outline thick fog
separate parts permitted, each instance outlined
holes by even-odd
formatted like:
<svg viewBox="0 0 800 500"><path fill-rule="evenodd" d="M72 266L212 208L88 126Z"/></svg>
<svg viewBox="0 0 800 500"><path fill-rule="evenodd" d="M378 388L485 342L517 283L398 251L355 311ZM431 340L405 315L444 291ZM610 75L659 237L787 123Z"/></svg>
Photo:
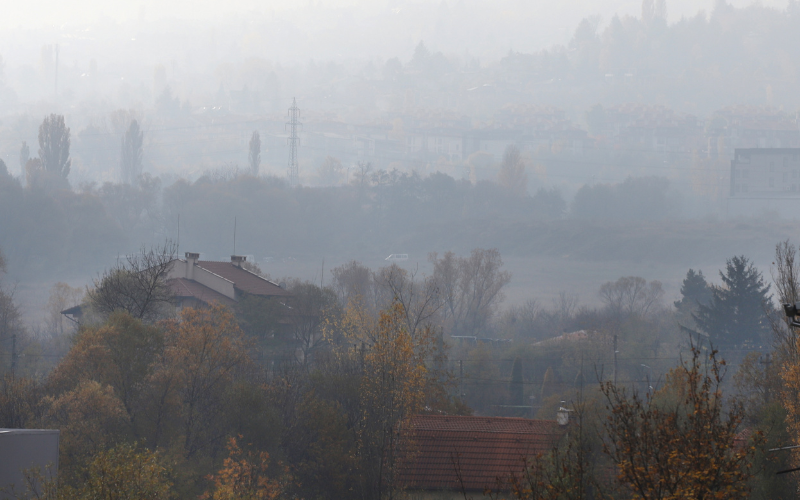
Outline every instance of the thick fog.
<svg viewBox="0 0 800 500"><path fill-rule="evenodd" d="M267 1L63 2L39 1L4 4L0 20L0 427L59 428L59 499L93 498L104 471L149 481L147 498L395 498L397 492L424 490L407 435L435 441L440 430L495 433L510 422L492 417L532 417L552 432L535 446L565 437L524 464L551 496L497 484L514 498L649 498L626 468L631 435L653 448L680 443L657 457L683 457L685 450L722 450L717 458L666 464L660 471L688 470L670 491L674 498L793 498L793 487L774 472L793 466L791 454L765 459L766 448L800 443L800 361L794 319L800 287L797 223L800 206L800 3L791 1L588 0ZM469 470L456 471L464 497L488 489ZM628 429L615 417L633 408L650 430ZM693 429L711 429L712 437L687 434ZM720 471L720 484L703 480Z"/></svg>

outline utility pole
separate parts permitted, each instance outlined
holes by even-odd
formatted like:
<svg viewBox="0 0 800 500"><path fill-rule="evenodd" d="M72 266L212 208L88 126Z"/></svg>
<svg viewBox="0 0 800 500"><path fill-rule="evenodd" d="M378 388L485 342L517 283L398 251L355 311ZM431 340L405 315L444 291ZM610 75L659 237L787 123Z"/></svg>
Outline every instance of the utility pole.
<svg viewBox="0 0 800 500"><path fill-rule="evenodd" d="M771 368L771 357L770 353L765 354L765 359L760 360L760 363L765 366L765 378L769 377ZM770 388L768 382L765 387L765 402L770 402Z"/></svg>
<svg viewBox="0 0 800 500"><path fill-rule="evenodd" d="M613 338L614 360L614 384L616 387L617 383L617 375L618 369L617 356L618 352L617 343L617 335L615 334Z"/></svg>
<svg viewBox="0 0 800 500"><path fill-rule="evenodd" d="M293 103L288 112L289 120L286 124L286 127L289 131L289 138L287 139L290 150L290 155L288 169L288 177L290 185L293 187L297 185L299 180L299 171L297 153L297 149L299 144L298 129L302 125L299 121L300 112L296 104L296 98L293 98Z"/></svg>
<svg viewBox="0 0 800 500"><path fill-rule="evenodd" d="M16 334L12 334L12 347L11 366L11 370L12 376L15 376L16 374L17 355L16 348Z"/></svg>
<svg viewBox="0 0 800 500"><path fill-rule="evenodd" d="M460 387L459 398L463 398L464 395L463 390L463 360L459 360L459 368L460 376L459 374L460 380Z"/></svg>

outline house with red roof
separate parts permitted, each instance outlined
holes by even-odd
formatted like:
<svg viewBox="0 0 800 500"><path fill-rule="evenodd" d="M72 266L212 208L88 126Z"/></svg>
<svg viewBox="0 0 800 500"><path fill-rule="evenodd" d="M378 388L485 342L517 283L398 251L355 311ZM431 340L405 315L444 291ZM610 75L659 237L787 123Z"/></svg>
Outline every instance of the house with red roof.
<svg viewBox="0 0 800 500"><path fill-rule="evenodd" d="M201 261L199 253L185 252L185 259L175 259L172 263L167 282L175 294L178 310L187 307L201 307L216 303L231 307L245 295L253 295L265 297L286 298L291 294L277 284L261 276L246 269L243 265L246 261L246 256L231 256L231 261Z"/></svg>
<svg viewBox="0 0 800 500"><path fill-rule="evenodd" d="M245 268L246 257L233 255L230 261L199 261L199 253L185 252L185 259L175 258L169 264L166 283L174 294L176 311L189 307L197 308L217 304L232 307L246 295L255 296L278 300L283 305L288 316L291 308L287 303L292 294L279 285ZM82 304L60 312L76 323L81 322L84 313ZM285 318L278 322L286 324Z"/></svg>
<svg viewBox="0 0 800 500"><path fill-rule="evenodd" d="M413 418L410 424L408 447L411 451L405 465L401 467L398 479L402 488L412 500L463 499L465 493L472 496L481 496L486 489L498 490L498 484L506 483L510 476L522 474L525 468L526 459L551 451L566 433L567 421L539 420L518 418L435 415L418 415Z"/></svg>

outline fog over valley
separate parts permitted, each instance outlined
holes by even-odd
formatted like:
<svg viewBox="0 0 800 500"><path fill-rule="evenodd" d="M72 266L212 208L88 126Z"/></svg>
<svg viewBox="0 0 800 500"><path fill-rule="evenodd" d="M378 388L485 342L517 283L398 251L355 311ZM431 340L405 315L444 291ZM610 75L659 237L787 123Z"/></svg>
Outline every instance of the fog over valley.
<svg viewBox="0 0 800 500"><path fill-rule="evenodd" d="M800 5L795 1L672 0L529 2L510 0L220 2L61 3L40 0L4 6L0 32L0 430L0 461L13 460L0 479L1 498L108 499L109 484L132 499L374 499L795 498L800 426L798 211L800 207Z"/></svg>

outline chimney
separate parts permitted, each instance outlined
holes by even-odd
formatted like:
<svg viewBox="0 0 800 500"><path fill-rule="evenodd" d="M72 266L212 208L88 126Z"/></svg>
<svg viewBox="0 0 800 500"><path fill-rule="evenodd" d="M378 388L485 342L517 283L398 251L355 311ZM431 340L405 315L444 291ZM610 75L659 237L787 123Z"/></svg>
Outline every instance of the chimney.
<svg viewBox="0 0 800 500"><path fill-rule="evenodd" d="M566 409L563 405L557 410L557 422L559 426L564 427L568 425L569 421L569 413L573 410ZM562 400L562 405L565 403Z"/></svg>
<svg viewBox="0 0 800 500"><path fill-rule="evenodd" d="M231 258L231 262L234 266L242 268L242 263L246 261L246 256L232 255Z"/></svg>
<svg viewBox="0 0 800 500"><path fill-rule="evenodd" d="M187 264L186 265L186 269L185 278L188 279L193 280L194 276L194 267L199 259L200 253L185 252L185 256Z"/></svg>

